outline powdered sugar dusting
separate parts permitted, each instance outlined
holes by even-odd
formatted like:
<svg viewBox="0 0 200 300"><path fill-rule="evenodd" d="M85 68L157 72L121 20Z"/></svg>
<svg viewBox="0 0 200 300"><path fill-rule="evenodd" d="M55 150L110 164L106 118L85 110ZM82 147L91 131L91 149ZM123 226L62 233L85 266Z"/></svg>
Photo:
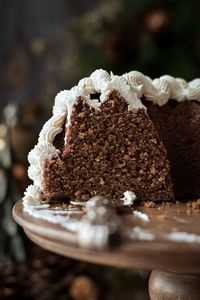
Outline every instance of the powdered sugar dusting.
<svg viewBox="0 0 200 300"><path fill-rule="evenodd" d="M194 234L192 233L182 232L174 231L176 232L169 233L167 236L168 239L175 242L179 242L196 243L200 243L200 235Z"/></svg>
<svg viewBox="0 0 200 300"><path fill-rule="evenodd" d="M140 227L137 226L133 228L130 234L130 237L135 240L147 241L151 241L155 239L155 235L149 230L143 229Z"/></svg>
<svg viewBox="0 0 200 300"><path fill-rule="evenodd" d="M38 201L34 202L31 196L27 197L23 207L24 211L28 213L32 216L36 218L42 219L54 224L58 224L63 227L77 234L77 242L81 247L88 248L93 248L98 250L102 249L106 247L108 243L109 235L108 227L106 225L95 225L91 224L88 220L82 218L83 212L77 207L72 207L64 209L61 207L53 207L48 204L38 204ZM75 202L71 201L77 205L86 205L82 202ZM75 219L71 217L75 215L80 215L80 219ZM31 188L34 193L36 190Z"/></svg>
<svg viewBox="0 0 200 300"><path fill-rule="evenodd" d="M34 185L30 185L27 189L25 193L25 195L23 199L23 207L24 211L29 213L32 217L43 219L50 222L55 224L55 223L65 227L68 226L69 217L73 215L80 215L84 213L79 209L77 208L62 209L62 207L53 207L53 208L48 204L42 204L42 198L40 189L36 186Z"/></svg>

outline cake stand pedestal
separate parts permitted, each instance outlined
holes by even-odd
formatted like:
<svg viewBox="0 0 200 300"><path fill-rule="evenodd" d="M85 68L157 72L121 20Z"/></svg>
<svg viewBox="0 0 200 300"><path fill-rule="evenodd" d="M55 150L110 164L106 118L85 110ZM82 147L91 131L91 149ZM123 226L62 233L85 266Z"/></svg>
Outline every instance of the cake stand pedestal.
<svg viewBox="0 0 200 300"><path fill-rule="evenodd" d="M44 220L35 218L23 211L22 201L18 201L13 209L13 216L15 220L24 230L27 236L36 244L46 249L61 255L76 259L98 264L129 268L134 268L152 270L149 280L149 294L151 300L195 300L200 299L200 229L199 223L200 213L188 214L187 208L185 204L173 204L158 211L157 208L140 208L150 217L151 221L149 226L156 229L153 233L158 236L152 241L133 240L125 242L119 247L113 250L109 250L99 251L84 249L78 246L76 234L59 225L48 222ZM160 230L164 233L169 232L175 226L182 234L182 238L189 230L189 240L176 241L162 238Z"/></svg>

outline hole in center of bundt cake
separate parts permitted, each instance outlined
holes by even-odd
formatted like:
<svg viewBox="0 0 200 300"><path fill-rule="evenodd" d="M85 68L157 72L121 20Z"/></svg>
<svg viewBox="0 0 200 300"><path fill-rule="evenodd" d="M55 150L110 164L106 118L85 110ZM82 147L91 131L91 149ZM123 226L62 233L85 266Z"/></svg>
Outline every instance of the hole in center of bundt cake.
<svg viewBox="0 0 200 300"><path fill-rule="evenodd" d="M169 173L169 166L164 146L160 141L156 131L145 110L141 109L128 110L128 103L116 92L112 92L107 100L103 102L98 110L90 106L80 97L77 101L73 108L71 118L71 128L66 130L66 144L63 148L59 158L55 158L51 160L46 160L43 185L47 198L51 201L63 199L87 200L91 197L97 195L104 195L118 205L125 191L133 191L137 196L139 200L169 200L173 198L172 186ZM59 139L65 139L61 133ZM57 144L59 144L57 139L55 138Z"/></svg>

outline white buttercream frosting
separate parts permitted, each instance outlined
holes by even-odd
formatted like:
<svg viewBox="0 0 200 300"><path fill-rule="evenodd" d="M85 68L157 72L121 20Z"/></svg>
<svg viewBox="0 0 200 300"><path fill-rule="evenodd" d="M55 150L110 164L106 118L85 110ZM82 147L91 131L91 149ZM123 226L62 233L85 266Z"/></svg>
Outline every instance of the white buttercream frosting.
<svg viewBox="0 0 200 300"><path fill-rule="evenodd" d="M92 83L96 92L101 93L103 88L104 88L104 85L107 85L108 82L110 82L111 78L109 74L109 73L104 70L100 69L101 70L97 70L92 73L90 77L92 81Z"/></svg>
<svg viewBox="0 0 200 300"><path fill-rule="evenodd" d="M53 115L62 115L66 116L67 110L66 102L70 92L67 90L65 90L60 92L56 95L55 100L55 102L53 108Z"/></svg>
<svg viewBox="0 0 200 300"><path fill-rule="evenodd" d="M126 191L125 193L124 191L124 196L121 200L123 201L123 205L126 206L132 206L134 202L137 198L137 197L134 192L130 191Z"/></svg>
<svg viewBox="0 0 200 300"><path fill-rule="evenodd" d="M122 97L127 101L128 105L128 110L132 110L136 108L146 109L139 98L134 88L121 76L114 76L112 79L106 82L105 83L102 87L102 92L100 98L100 99L102 102L106 100L110 92L110 91L115 90L119 92Z"/></svg>
<svg viewBox="0 0 200 300"><path fill-rule="evenodd" d="M38 205L42 204L41 203L41 195L39 187L35 185L32 185L28 186L25 192L24 202L23 200L24 207L30 207Z"/></svg>
<svg viewBox="0 0 200 300"><path fill-rule="evenodd" d="M148 100L161 106L165 104L170 98L180 102L186 100L193 100L200 101L200 79L196 79L187 83L187 82L182 79L173 77L166 75L153 80L139 72L133 71L120 76L116 76L101 69L92 73L90 77L85 78L79 81L78 85L69 90L64 90L57 94L53 109L53 115L44 125L39 136L38 143L30 153L29 152L28 158L30 165L28 172L29 177L33 180L37 195L41 193L45 160L59 155L60 151L53 146L53 141L56 135L62 131L62 127L65 123L66 128L71 125L71 116L73 107L79 96L90 106L96 109L98 109L104 101L106 101L110 93L114 90L118 91L121 96L128 102L128 110L141 108L146 109L143 105L140 99L142 95ZM24 201L33 193L33 188L29 188L25 194ZM90 96L91 93L95 94L96 92L101 94L99 99L91 99ZM66 138L64 143L67 143Z"/></svg>
<svg viewBox="0 0 200 300"><path fill-rule="evenodd" d="M154 103L161 106L167 103L169 99L172 99L181 102L187 100L195 100L200 102L200 79L198 78L188 82L181 78L175 78L171 76L167 75L162 76L153 80L149 77L139 72L135 71L130 72L123 75L123 76L132 87L136 90L138 97L144 96L146 100L152 101Z"/></svg>

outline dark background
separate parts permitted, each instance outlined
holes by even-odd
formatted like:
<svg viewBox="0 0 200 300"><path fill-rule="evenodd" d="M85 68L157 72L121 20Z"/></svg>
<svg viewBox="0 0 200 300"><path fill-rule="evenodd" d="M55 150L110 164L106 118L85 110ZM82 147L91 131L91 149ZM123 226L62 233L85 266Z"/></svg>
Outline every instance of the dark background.
<svg viewBox="0 0 200 300"><path fill-rule="evenodd" d="M61 80L54 89L58 91L61 86L64 88L68 79L69 71L65 72L64 76L58 75L60 67L58 61L62 55L67 55L70 47L70 42L66 36L72 25L86 11L94 7L94 1L90 0L85 1L77 0L70 1L62 0L55 1L49 0L18 0L0 0L0 71L0 108L2 108L9 102L15 102L22 103L34 99L38 101L43 101L43 97L49 87L44 77L48 77L48 64L51 64L51 60L53 55L53 62L57 67L56 74L52 76L57 81Z"/></svg>
<svg viewBox="0 0 200 300"><path fill-rule="evenodd" d="M126 0L109 0L105 1L79 0L68 1L64 0L34 0L0 0L0 108L11 102L24 103L31 102L38 102L47 108L51 108L55 95L59 90L69 88L84 76L88 76L93 70L100 67L120 74L135 69L145 73L150 76L157 77L167 73L179 77L183 77L189 80L199 76L200 60L200 18L200 1L170 0L166 1L152 0L142 0L138 1Z"/></svg>

